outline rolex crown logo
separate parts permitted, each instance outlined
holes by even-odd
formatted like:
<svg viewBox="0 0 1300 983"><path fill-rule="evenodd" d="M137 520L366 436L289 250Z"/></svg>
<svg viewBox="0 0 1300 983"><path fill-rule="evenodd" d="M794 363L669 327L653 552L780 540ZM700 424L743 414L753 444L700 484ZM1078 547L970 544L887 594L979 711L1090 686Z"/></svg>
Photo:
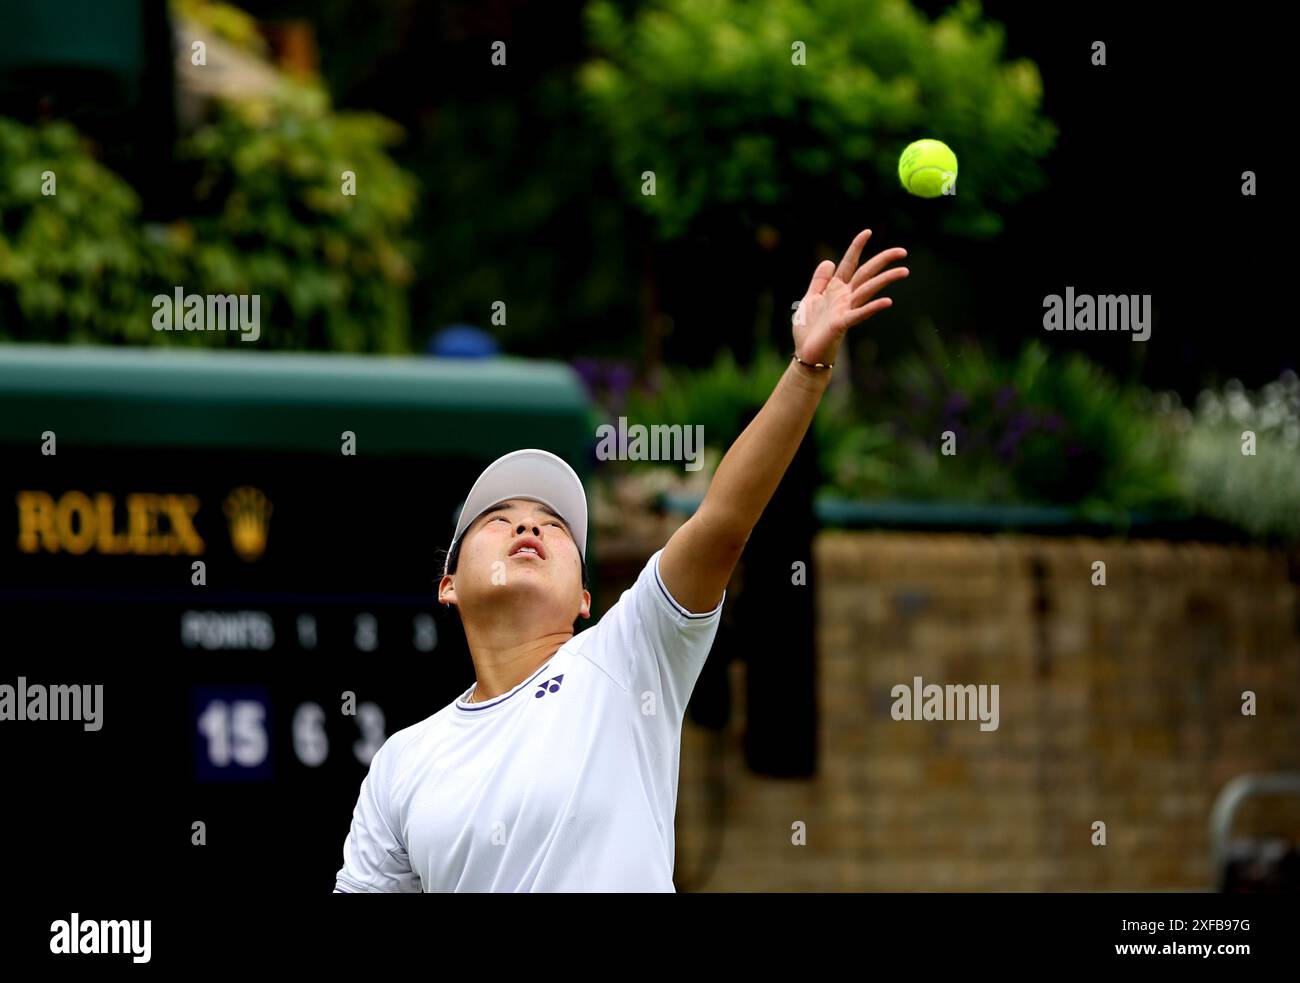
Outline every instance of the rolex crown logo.
<svg viewBox="0 0 1300 983"><path fill-rule="evenodd" d="M223 508L228 520L233 548L240 558L249 562L259 559L265 550L272 507L270 502L260 490L249 486L242 486L232 490L225 500Z"/></svg>

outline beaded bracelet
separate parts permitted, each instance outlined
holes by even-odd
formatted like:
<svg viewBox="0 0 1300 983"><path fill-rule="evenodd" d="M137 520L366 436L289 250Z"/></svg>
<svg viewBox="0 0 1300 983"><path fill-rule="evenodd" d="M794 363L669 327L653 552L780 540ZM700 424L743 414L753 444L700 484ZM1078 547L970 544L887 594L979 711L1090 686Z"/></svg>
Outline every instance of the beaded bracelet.
<svg viewBox="0 0 1300 983"><path fill-rule="evenodd" d="M801 364L812 368L829 370L833 368L833 363L829 363L825 364L821 363L811 363L803 361L796 352L791 354L795 361Z"/></svg>

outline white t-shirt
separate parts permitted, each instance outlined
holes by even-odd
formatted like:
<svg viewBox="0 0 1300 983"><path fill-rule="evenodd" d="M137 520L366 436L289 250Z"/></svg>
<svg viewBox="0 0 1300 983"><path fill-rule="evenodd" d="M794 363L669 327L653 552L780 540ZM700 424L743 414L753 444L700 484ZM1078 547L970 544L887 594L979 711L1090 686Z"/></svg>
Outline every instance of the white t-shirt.
<svg viewBox="0 0 1300 983"><path fill-rule="evenodd" d="M636 581L594 626L578 633L522 684L483 703L465 703L471 691L426 719L390 736L375 756L360 790L335 887L336 892L630 892L673 891L674 829L682 726L686 705L716 634L723 601L712 612L691 614L670 595L659 576L659 550L649 560Z"/></svg>

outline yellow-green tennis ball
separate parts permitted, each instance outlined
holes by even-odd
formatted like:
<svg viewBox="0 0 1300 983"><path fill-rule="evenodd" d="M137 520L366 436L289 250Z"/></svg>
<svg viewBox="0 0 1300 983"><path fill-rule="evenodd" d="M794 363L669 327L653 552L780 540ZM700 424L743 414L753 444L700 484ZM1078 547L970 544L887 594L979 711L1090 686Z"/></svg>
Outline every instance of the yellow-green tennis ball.
<svg viewBox="0 0 1300 983"><path fill-rule="evenodd" d="M902 153L899 160L899 177L904 188L912 194L925 198L934 198L946 193L955 193L955 183L958 167L956 155L945 143L932 139L922 139L909 144Z"/></svg>

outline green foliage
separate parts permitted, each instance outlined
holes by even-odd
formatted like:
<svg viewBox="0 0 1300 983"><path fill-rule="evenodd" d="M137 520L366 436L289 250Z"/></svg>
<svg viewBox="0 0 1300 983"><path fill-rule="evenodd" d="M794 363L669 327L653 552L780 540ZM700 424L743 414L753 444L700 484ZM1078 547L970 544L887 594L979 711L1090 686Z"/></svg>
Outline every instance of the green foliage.
<svg viewBox="0 0 1300 983"><path fill-rule="evenodd" d="M185 287L199 293L261 293L264 330L276 347L398 352L410 348L405 286L412 280L411 245L402 237L416 200L416 184L384 151L402 135L395 123L374 114L331 112L324 94L314 89L287 85L271 99L222 104L215 118L180 144L179 156L197 167L195 196L198 209L183 240L182 259L195 279ZM341 194L344 171L356 174L356 196Z"/></svg>
<svg viewBox="0 0 1300 983"><path fill-rule="evenodd" d="M176 19L186 18L199 25L213 35L247 52L258 55L265 54L267 45L258 28L256 19L246 12L230 4L208 0L170 0L169 4Z"/></svg>
<svg viewBox="0 0 1300 983"><path fill-rule="evenodd" d="M1300 379L1290 370L1257 392L1247 391L1237 379L1227 383L1221 391L1203 390L1194 415L1180 407L1169 412L1182 434L1180 465L1185 486L1196 510L1234 524L1259 537L1294 542L1300 539ZM1243 454L1243 432L1250 429L1255 435L1255 455Z"/></svg>
<svg viewBox="0 0 1300 983"><path fill-rule="evenodd" d="M903 359L894 372L891 398L896 436L884 452L890 464L888 484L862 483L848 490L856 494L934 500L1075 506L1087 518L1122 521L1129 510L1173 508L1181 499L1172 443L1157 419L1151 395L1143 389L1122 387L1104 371L1080 354L1052 355L1039 341L1030 342L1010 363L987 357L976 344L949 351L935 335L923 335L922 352ZM956 454L939 454L943 433L954 433Z"/></svg>
<svg viewBox="0 0 1300 983"><path fill-rule="evenodd" d="M490 90L446 102L405 164L418 173L426 193L420 205L422 281L416 286L414 309L420 311L419 333L451 323L466 322L490 329L503 348L513 354L542 357L625 354L637 343L639 231L605 174L605 152L576 103L568 69L547 73L522 90L496 94ZM494 304L510 298L505 323L488 325Z"/></svg>
<svg viewBox="0 0 1300 983"><path fill-rule="evenodd" d="M149 324L150 275L166 256L140 235L138 223L139 201L134 191L120 178L97 163L71 125L56 122L33 129L0 116L0 337L23 340L56 339L81 342L103 337L142 341L152 334ZM46 171L54 174L54 194L42 194Z"/></svg>
<svg viewBox="0 0 1300 983"><path fill-rule="evenodd" d="M654 391L634 391L628 396L626 413L629 423L702 425L706 445L725 450L743 428L742 421L746 410L761 408L786 366L772 350L760 352L752 367L738 366L730 350L720 351L711 367L702 370L662 369Z"/></svg>
<svg viewBox="0 0 1300 983"><path fill-rule="evenodd" d="M1205 515L1229 522L1260 538L1291 542L1300 541L1300 378L1290 370L1255 393L1233 380L1220 391L1202 391L1195 414L1177 405L1177 396L1120 384L1080 354L1052 355L1042 343L1031 342L1011 361L990 357L973 343L949 349L934 335L925 335L918 352L899 361L890 372L888 390L872 405L858 404L847 389L831 387L813 421L825 483L823 490L842 497L981 504L1065 505L1074 507L1083 518L1124 525L1132 512L1146 510ZM657 389L632 391L625 406L629 423L703 424L706 445L721 455L741 432L745 412L763 405L787 367L786 359L769 348L760 351L752 368L739 367L726 350L705 370L664 370ZM1244 429L1256 433L1256 455L1242 455ZM956 455L939 453L945 430L955 433Z"/></svg>
<svg viewBox="0 0 1300 983"><path fill-rule="evenodd" d="M904 0L811 0L793 5L782 0L667 0L642 7L628 20L612 0L598 0L586 9L593 45L605 55L585 65L580 77L592 111L611 136L616 167L630 200L653 216L664 239L680 236L711 208L723 208L755 223L783 203L792 208L811 200L829 214L869 200L873 215L892 208L891 225L915 207L898 185L897 158L903 147L917 137L934 136L952 145L961 163L957 195L940 203L947 231L985 237L1000 229L999 208L1042 185L1038 163L1055 141L1055 126L1040 116L1041 78L1031 61L1002 62L1002 27L983 20L978 4L965 0L932 22ZM656 172L657 194L641 194L642 172ZM806 47L806 65L791 64L794 44Z"/></svg>
<svg viewBox="0 0 1300 983"><path fill-rule="evenodd" d="M215 116L180 144L178 173L192 176L192 213L166 227L141 225L137 195L121 179L97 163L89 146L65 123L30 127L0 117L0 337L30 340L236 345L238 333L154 332L152 298L181 286L187 294L259 294L264 347L396 352L409 349L407 285L412 278L409 243L403 238L416 198L415 181L391 160L384 148L401 137L396 124L372 114L332 112L321 91L288 82L267 99L219 105ZM344 170L357 174L356 196L341 194ZM42 172L55 174L57 194L42 196Z"/></svg>
<svg viewBox="0 0 1300 983"><path fill-rule="evenodd" d="M920 354L903 359L894 369L888 397L875 407L857 405L849 390L829 389L813 423L827 489L840 496L996 504L1045 504L1074 506L1084 518L1124 522L1130 510L1176 507L1182 501L1171 439L1146 390L1124 388L1079 354L1053 358L1037 341L1026 346L1016 360L1004 364L971 345L952 352L930 337ZM706 370L666 372L657 391L632 393L627 404L628 423L704 424L705 444L724 452L740 432L744 411L762 406L786 368L787 360L770 349L761 352L752 369L740 368L726 351ZM956 455L940 454L941 434L948 429L956 434Z"/></svg>
<svg viewBox="0 0 1300 983"><path fill-rule="evenodd" d="M723 349L709 368L697 370L663 368L656 389L633 391L626 401L628 423L702 425L705 445L724 454L743 429L747 412L761 409L787 368L790 360L770 347L759 347L752 366L738 366L730 350ZM859 419L854 413L850 393L837 388L827 392L812 425L823 472L849 481L873 470L872 454L887 439L884 429Z"/></svg>

